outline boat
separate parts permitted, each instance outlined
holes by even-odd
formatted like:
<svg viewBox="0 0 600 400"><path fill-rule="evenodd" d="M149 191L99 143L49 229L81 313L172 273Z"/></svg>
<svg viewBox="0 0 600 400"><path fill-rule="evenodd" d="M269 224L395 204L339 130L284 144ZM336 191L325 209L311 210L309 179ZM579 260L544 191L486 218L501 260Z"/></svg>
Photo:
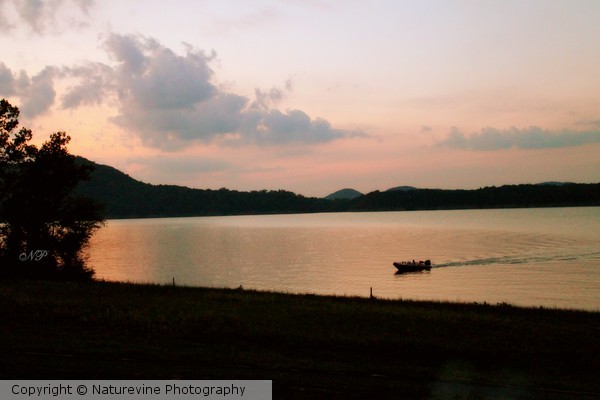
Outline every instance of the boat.
<svg viewBox="0 0 600 400"><path fill-rule="evenodd" d="M393 265L398 269L398 273L411 272L417 272L427 270L431 270L431 260L420 261L416 261L412 260L414 261L394 262Z"/></svg>

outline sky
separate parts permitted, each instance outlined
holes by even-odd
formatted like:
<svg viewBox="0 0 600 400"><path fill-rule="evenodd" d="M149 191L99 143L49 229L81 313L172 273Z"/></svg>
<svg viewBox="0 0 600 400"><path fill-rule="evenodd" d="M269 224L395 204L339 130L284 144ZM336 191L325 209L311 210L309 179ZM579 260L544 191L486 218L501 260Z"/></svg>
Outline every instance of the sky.
<svg viewBox="0 0 600 400"><path fill-rule="evenodd" d="M341 188L353 188L364 193L404 185L426 188L464 189L546 181L600 182L600 2L596 0L417 0L393 1L283 0L159 1L107 0L0 0L0 95L21 109L20 124L31 129L38 144L57 131L66 131L71 137L70 152L118 168L136 179L155 184L175 184L198 188L249 190L288 190L307 196L325 196Z"/></svg>

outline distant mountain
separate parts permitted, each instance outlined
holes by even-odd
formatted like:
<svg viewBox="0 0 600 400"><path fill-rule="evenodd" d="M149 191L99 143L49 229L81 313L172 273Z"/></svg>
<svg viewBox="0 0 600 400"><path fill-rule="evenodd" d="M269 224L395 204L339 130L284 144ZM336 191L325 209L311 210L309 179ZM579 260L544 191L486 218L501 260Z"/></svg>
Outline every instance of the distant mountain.
<svg viewBox="0 0 600 400"><path fill-rule="evenodd" d="M154 185L141 182L112 167L95 163L84 158L77 156L77 162L92 166L91 179L80 183L76 190L81 194L91 197L104 205L107 218L171 217L188 216L296 213L340 211L334 203L325 199L309 198L283 190L271 191L263 190L259 191L243 192L223 188L218 190L198 189L172 185Z"/></svg>
<svg viewBox="0 0 600 400"><path fill-rule="evenodd" d="M218 190L198 189L172 185L154 185L141 182L112 167L98 164L78 156L77 161L94 167L90 181L81 182L76 190L81 194L91 197L105 206L105 216L109 218L170 217L224 215L301 213L359 211L412 210L507 208L569 206L600 206L600 184L566 184L508 185L497 187L488 187L472 190L419 189L408 186L403 186L382 192L376 191L364 194L352 189L343 189L324 198L310 198L283 190L242 192L223 188Z"/></svg>
<svg viewBox="0 0 600 400"><path fill-rule="evenodd" d="M398 187L393 187L386 190L387 192L396 191L407 191L418 190L417 188L410 186L396 186Z"/></svg>
<svg viewBox="0 0 600 400"><path fill-rule="evenodd" d="M328 200L343 199L353 199L355 198L363 195L364 194L354 189L349 188L345 188L337 191L325 197L324 198Z"/></svg>
<svg viewBox="0 0 600 400"><path fill-rule="evenodd" d="M470 209L512 208L589 206L600 206L600 183L593 184L536 185L535 184L507 185L499 187L486 187L474 190L453 190L431 189L398 190L381 192L377 191L369 193L353 200L349 207L349 211L394 211L427 210Z"/></svg>

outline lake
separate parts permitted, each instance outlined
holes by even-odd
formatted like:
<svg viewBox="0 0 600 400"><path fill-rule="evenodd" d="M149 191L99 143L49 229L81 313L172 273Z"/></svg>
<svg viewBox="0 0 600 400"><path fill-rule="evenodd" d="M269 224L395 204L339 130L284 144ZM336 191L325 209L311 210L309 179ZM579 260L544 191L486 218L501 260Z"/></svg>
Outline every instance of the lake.
<svg viewBox="0 0 600 400"><path fill-rule="evenodd" d="M114 281L171 284L174 277L177 285L255 289L295 293L327 294L368 297L371 289L376 297L488 303L494 304L504 302L517 305L600 310L600 207L567 208L341 213L112 220L93 236L89 250L89 265L95 269L97 278ZM433 268L429 271L397 275L392 261L432 259Z"/></svg>

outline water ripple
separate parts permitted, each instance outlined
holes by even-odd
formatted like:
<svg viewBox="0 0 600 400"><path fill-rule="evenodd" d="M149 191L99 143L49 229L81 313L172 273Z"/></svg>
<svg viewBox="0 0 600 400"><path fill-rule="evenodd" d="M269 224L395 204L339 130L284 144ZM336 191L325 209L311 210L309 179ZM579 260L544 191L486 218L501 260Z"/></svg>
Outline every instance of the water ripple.
<svg viewBox="0 0 600 400"><path fill-rule="evenodd" d="M93 238L90 248L90 263L101 279L167 283L174 278L180 285L231 287L289 292L369 296L370 287L378 297L494 302L596 309L600 307L600 207L582 209L530 210L499 210L444 212L379 213L315 215L191 218L112 221ZM396 276L392 261L430 259L434 265L431 272Z"/></svg>
<svg viewBox="0 0 600 400"><path fill-rule="evenodd" d="M466 260L446 262L434 265L433 268L458 267L462 266L491 265L506 265L541 263L545 262L562 261L593 260L600 260L600 252L593 252L589 253L564 255L560 254L548 255L541 255L503 256L497 257L479 258Z"/></svg>

